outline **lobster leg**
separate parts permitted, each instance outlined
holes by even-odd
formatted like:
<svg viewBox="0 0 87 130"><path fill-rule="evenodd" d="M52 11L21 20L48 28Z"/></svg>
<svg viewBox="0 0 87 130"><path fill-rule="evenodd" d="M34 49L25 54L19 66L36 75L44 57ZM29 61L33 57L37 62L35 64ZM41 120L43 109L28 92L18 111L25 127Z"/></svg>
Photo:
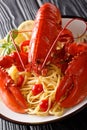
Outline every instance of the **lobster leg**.
<svg viewBox="0 0 87 130"><path fill-rule="evenodd" d="M5 69L9 68L14 64L17 68L19 71L23 71L24 69L21 63L18 55L17 52L13 52L12 54L4 56L0 58L0 66L4 68ZM28 54L23 52L20 52L19 54L24 65L24 66L28 64Z"/></svg>
<svg viewBox="0 0 87 130"><path fill-rule="evenodd" d="M0 70L0 96L2 100L6 105L7 107L16 112L21 113L25 113L27 108L27 104L26 101L20 91L18 87L17 89L17 87L14 83L14 81L10 78L12 77L8 76L7 72L5 72L1 67Z"/></svg>
<svg viewBox="0 0 87 130"><path fill-rule="evenodd" d="M68 53L73 56L77 55L78 54L87 50L87 43L72 43L74 44L69 44L68 48L67 49Z"/></svg>
<svg viewBox="0 0 87 130"><path fill-rule="evenodd" d="M65 75L57 89L56 96L56 101L60 101L60 103L61 106L64 107L71 107L81 102L87 95L87 51L83 51L85 52L82 52L78 55L74 57L74 58L69 65L65 73ZM63 97L65 98L61 101L60 100L62 96Z"/></svg>

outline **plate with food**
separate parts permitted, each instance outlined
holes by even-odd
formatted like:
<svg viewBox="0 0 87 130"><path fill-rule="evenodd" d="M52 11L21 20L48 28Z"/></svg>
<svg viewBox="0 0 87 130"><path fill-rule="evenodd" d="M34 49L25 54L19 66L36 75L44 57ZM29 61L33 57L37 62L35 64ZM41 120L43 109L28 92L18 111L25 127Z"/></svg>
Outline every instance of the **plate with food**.
<svg viewBox="0 0 87 130"><path fill-rule="evenodd" d="M54 5L50 3L45 3L47 4L42 5L38 11L36 16L35 21L31 20L24 21L19 25L17 29L14 29L9 32L8 33L5 38L0 40L0 116L3 118L13 122L27 124L41 124L55 121L56 120L60 120L70 116L77 112L83 108L87 105L87 46L87 33L86 31L87 27L87 23L84 19L78 18L70 19L72 18L62 18L59 9Z"/></svg>

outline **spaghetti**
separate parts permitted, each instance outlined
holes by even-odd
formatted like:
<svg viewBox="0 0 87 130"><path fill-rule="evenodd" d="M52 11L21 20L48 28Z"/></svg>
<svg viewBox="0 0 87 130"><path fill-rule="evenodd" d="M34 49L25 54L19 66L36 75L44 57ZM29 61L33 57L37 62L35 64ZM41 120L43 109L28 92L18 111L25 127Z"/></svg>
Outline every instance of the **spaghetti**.
<svg viewBox="0 0 87 130"><path fill-rule="evenodd" d="M26 80L23 86L22 87L21 91L24 96L29 104L28 112L29 114L44 115L49 115L47 114L55 115L59 115L63 114L63 108L62 108L57 104L55 104L55 96L56 90L59 84L62 77L61 70L56 66L52 64L48 66L48 70L49 70L47 74L47 76L38 76L34 74L36 73L33 73L33 72L29 74L29 75L28 77L26 73L25 76L25 80ZM43 91L42 91L38 94L37 95L33 95L32 90L32 89L35 84L42 84L43 86ZM41 111L40 107L40 103L42 100L46 100L44 99L48 100L48 107L46 111Z"/></svg>

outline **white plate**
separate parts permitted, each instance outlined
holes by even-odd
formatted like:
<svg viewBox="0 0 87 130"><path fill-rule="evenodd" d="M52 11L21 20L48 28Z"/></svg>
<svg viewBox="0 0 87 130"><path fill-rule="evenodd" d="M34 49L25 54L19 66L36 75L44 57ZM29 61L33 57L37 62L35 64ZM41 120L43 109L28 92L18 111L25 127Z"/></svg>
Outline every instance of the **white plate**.
<svg viewBox="0 0 87 130"><path fill-rule="evenodd" d="M64 118L69 116L72 115L80 110L86 106L87 106L87 97L86 99L82 101L82 102L75 106L69 109L66 109L63 115L59 117L57 116L43 116L45 117L41 116L31 115L26 114L22 114L16 113L12 111L4 105L2 101L0 101L0 117L5 118L3 119L9 120L13 122L27 124L39 124L51 122L57 120L59 120L64 119ZM76 35L80 33L80 35L85 27L85 24L79 21L75 21L74 24L71 24L70 28L73 29L74 34ZM63 18L63 27L70 19L68 18Z"/></svg>

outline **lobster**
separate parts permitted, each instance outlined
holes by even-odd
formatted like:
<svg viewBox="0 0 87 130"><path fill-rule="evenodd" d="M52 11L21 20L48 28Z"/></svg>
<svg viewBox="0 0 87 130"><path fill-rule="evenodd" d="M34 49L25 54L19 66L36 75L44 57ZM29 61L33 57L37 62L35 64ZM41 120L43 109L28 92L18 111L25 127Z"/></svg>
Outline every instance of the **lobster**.
<svg viewBox="0 0 87 130"><path fill-rule="evenodd" d="M38 11L36 16L35 23L35 24L30 41L31 42L27 41L27 45L29 46L29 52L27 53L20 50L20 52L12 52L12 54L1 57L0 62L0 91L0 96L4 103L11 109L16 112L23 113L27 112L28 107L26 102L18 87L18 85L14 83L14 82L8 74L4 69L6 69L10 67L14 64L18 69L20 71L24 71L22 70L29 71L33 71L38 74L40 75L45 73L46 74L47 65L51 63L55 64L60 67L64 75L64 77L60 83L58 87L56 92L55 101L60 103L60 105L66 107L70 107L75 105L84 99L87 95L87 86L86 82L87 64L87 45L83 43L80 48L77 44L73 43L74 40L73 35L71 31L65 28L64 30L62 27L62 20L60 12L58 8L52 4L51 3L47 3L43 5L42 5ZM69 95L64 100L60 102L60 101L61 97L63 97L67 91L68 89L69 91L67 95ZM69 100L71 101L71 105L67 106ZM56 40L58 34L59 36L58 40ZM60 63L64 60L63 64ZM73 98L73 93L74 94L74 100ZM73 54L73 49L75 50ZM20 87L22 84L21 82ZM81 54L80 52L81 49Z"/></svg>

